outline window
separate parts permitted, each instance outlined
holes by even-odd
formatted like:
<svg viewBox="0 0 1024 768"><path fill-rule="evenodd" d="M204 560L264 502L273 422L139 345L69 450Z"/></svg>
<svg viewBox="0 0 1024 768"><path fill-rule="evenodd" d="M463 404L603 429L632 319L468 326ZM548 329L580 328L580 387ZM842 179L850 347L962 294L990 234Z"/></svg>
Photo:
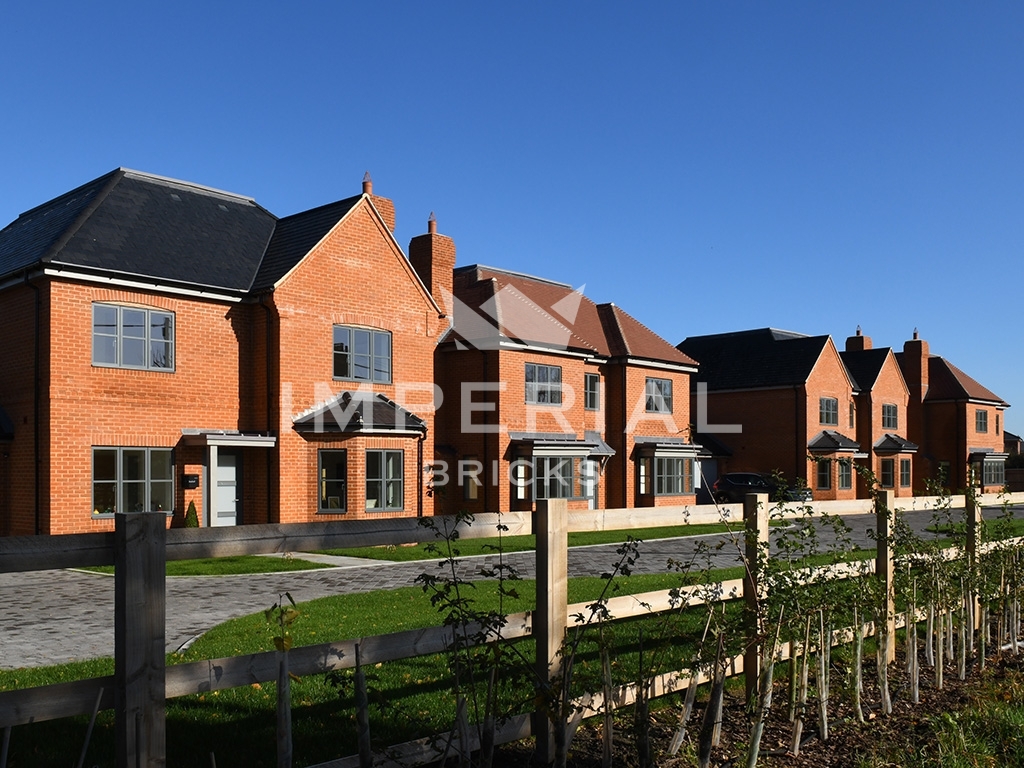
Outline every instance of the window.
<svg viewBox="0 0 1024 768"><path fill-rule="evenodd" d="M561 367L538 364L527 363L525 367L525 402L531 404L562 404L562 393L561 389L562 373Z"/></svg>
<svg viewBox="0 0 1024 768"><path fill-rule="evenodd" d="M113 514L118 511L132 512L153 511L174 512L173 461L172 450L160 448L106 447L93 449L93 515Z"/></svg>
<svg viewBox="0 0 1024 768"><path fill-rule="evenodd" d="M883 459L881 462L881 486L884 488L893 488L895 484L894 479L895 463L895 459Z"/></svg>
<svg viewBox="0 0 1024 768"><path fill-rule="evenodd" d="M996 412L995 419L995 434L998 436L1000 433L1000 414Z"/></svg>
<svg viewBox="0 0 1024 768"><path fill-rule="evenodd" d="M819 414L820 424L838 426L838 400L834 398L821 397L819 401Z"/></svg>
<svg viewBox="0 0 1024 768"><path fill-rule="evenodd" d="M673 413L672 392L672 383L671 379L647 378L645 388L646 412L651 413L665 413L669 414Z"/></svg>
<svg viewBox="0 0 1024 768"><path fill-rule="evenodd" d="M395 511L404 509L403 450L367 450L366 455L366 510Z"/></svg>
<svg viewBox="0 0 1024 768"><path fill-rule="evenodd" d="M909 487L911 484L911 459L900 459L900 487Z"/></svg>
<svg viewBox="0 0 1024 768"><path fill-rule="evenodd" d="M816 477L816 487L820 490L827 490L831 488L831 461L827 460L817 460Z"/></svg>
<svg viewBox="0 0 1024 768"><path fill-rule="evenodd" d="M392 375L392 341L390 332L342 326L334 326L333 333L334 356L333 365L333 377L337 379L390 383Z"/></svg>
<svg viewBox="0 0 1024 768"><path fill-rule="evenodd" d="M1005 485L1005 463L1001 460L986 460L983 464L983 484L986 486L996 486L1001 487Z"/></svg>
<svg viewBox="0 0 1024 768"><path fill-rule="evenodd" d="M693 459L689 458L663 457L656 457L654 461L654 495L676 495L693 493Z"/></svg>
<svg viewBox="0 0 1024 768"><path fill-rule="evenodd" d="M584 406L586 410L599 410L600 406L600 376L597 374L585 374Z"/></svg>
<svg viewBox="0 0 1024 768"><path fill-rule="evenodd" d="M896 405L892 404L883 404L882 409L882 425L883 429L898 429L898 409Z"/></svg>
<svg viewBox="0 0 1024 768"><path fill-rule="evenodd" d="M848 490L852 488L852 465L850 459L843 459L838 461L838 487L842 490Z"/></svg>
<svg viewBox="0 0 1024 768"><path fill-rule="evenodd" d="M849 405L849 427L854 430L855 427L855 404L851 401Z"/></svg>
<svg viewBox="0 0 1024 768"><path fill-rule="evenodd" d="M979 408L976 412L976 432L981 433L988 433L988 411Z"/></svg>
<svg viewBox="0 0 1024 768"><path fill-rule="evenodd" d="M319 450L319 511L325 513L338 513L345 512L347 508L347 450Z"/></svg>
<svg viewBox="0 0 1024 768"><path fill-rule="evenodd" d="M93 342L92 363L97 366L170 371L174 369L174 314L167 312L133 307L96 303L93 306Z"/></svg>
<svg viewBox="0 0 1024 768"><path fill-rule="evenodd" d="M596 490L598 470L596 462L584 457L535 457L534 462L534 499L589 499L596 498Z"/></svg>

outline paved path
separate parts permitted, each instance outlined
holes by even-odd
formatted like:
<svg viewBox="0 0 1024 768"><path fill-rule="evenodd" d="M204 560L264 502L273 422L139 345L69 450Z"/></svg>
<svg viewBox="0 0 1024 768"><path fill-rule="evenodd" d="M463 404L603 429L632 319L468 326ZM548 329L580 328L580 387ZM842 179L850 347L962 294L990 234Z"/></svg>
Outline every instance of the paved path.
<svg viewBox="0 0 1024 768"><path fill-rule="evenodd" d="M0 574L0 668L11 669L113 655L113 576L71 570ZM286 590L299 602L330 595L412 586L417 575L438 568L436 560L405 563L393 563L351 558L332 558L333 568L273 574L205 577L172 577L167 579L167 648L174 650L222 621L266 609ZM724 539L722 535L644 541L635 573L666 572L668 559L687 561L702 546L712 549ZM569 555L569 571L571 576L600 575L614 567L616 544L571 548ZM868 549L875 546L866 532L874 525L873 515L846 516L857 544ZM505 555L525 579L534 577L534 552ZM728 567L738 563L738 548L731 543L713 553L713 567ZM461 573L473 577L483 566L496 560L495 554L463 560ZM921 530L932 521L929 512L912 512L905 515L915 529ZM1024 518L1024 506L1018 505L1014 514ZM986 510L986 517L996 516L999 510ZM313 560L314 555L295 555Z"/></svg>

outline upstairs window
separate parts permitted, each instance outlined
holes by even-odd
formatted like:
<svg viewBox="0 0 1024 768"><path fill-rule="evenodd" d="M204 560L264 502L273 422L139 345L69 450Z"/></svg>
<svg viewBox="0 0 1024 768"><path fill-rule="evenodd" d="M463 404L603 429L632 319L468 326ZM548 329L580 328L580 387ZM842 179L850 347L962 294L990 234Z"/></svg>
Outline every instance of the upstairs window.
<svg viewBox="0 0 1024 768"><path fill-rule="evenodd" d="M94 366L174 371L174 313L135 307L93 303L93 342L92 361Z"/></svg>
<svg viewBox="0 0 1024 768"><path fill-rule="evenodd" d="M665 413L669 414L673 413L672 390L672 383L671 379L647 378L645 388L646 413Z"/></svg>
<svg viewBox="0 0 1024 768"><path fill-rule="evenodd" d="M892 404L883 404L882 409L882 425L883 429L898 429L898 409L896 405Z"/></svg>
<svg viewBox="0 0 1024 768"><path fill-rule="evenodd" d="M600 406L600 376L597 374L585 374L584 404L585 410L599 410Z"/></svg>
<svg viewBox="0 0 1024 768"><path fill-rule="evenodd" d="M562 403L562 392L561 388L562 376L562 367L528 363L525 366L525 402L529 404L536 404L557 405Z"/></svg>
<svg viewBox="0 0 1024 768"><path fill-rule="evenodd" d="M823 397L819 399L819 419L821 425L838 426L838 400L834 398Z"/></svg>
<svg viewBox="0 0 1024 768"><path fill-rule="evenodd" d="M988 433L988 411L979 408L976 412L976 432L981 433Z"/></svg>
<svg viewBox="0 0 1024 768"><path fill-rule="evenodd" d="M336 379L390 383L392 378L392 340L389 332L343 326L333 326L333 375Z"/></svg>

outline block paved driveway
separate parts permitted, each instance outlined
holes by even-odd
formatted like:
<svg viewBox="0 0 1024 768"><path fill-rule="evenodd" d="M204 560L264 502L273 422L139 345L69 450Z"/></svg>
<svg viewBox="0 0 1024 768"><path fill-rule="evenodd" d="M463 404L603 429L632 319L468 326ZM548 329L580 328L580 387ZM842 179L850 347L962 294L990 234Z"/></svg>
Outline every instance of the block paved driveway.
<svg viewBox="0 0 1024 768"><path fill-rule="evenodd" d="M0 575L0 668L12 669L113 655L113 577L74 570L55 570ZM172 577L167 579L166 643L169 651L175 650L210 628L226 620L266 609L287 591L299 602L331 595L413 586L417 574L438 570L437 560L402 563L389 563L351 558L330 558L336 568L273 574L205 577ZM728 537L719 535L646 541L641 546L641 556L634 570L640 573L668 572L668 559L687 561L700 547L713 548ZM616 544L572 548L568 557L570 576L598 576L614 568ZM872 515L845 516L856 543L868 549L875 546L867 532L875 525ZM739 550L733 541L713 553L713 567L729 567L739 563ZM534 552L505 555L525 579L534 577ZM497 560L495 554L462 560L460 574L473 579L482 567ZM930 511L903 513L915 530L922 531L931 521ZM996 517L1001 510L985 508L986 518ZM1014 507L1015 516L1024 518L1024 504ZM315 559L313 555L295 554L303 559Z"/></svg>

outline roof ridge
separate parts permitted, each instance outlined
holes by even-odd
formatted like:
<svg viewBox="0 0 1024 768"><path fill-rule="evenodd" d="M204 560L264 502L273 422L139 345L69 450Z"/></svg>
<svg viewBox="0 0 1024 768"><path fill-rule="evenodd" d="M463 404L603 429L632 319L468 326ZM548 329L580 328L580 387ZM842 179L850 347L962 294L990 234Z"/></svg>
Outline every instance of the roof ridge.
<svg viewBox="0 0 1024 768"><path fill-rule="evenodd" d="M473 270L481 271L482 270L504 274L514 277L527 279L542 283L558 286L573 290L572 285L568 283L557 281L523 272L485 265L478 263L456 268L454 273L467 272Z"/></svg>
<svg viewBox="0 0 1024 768"><path fill-rule="evenodd" d="M226 197L236 200L243 200L258 205L253 197L231 192L193 182L127 168L121 167L117 169L124 176L129 176L172 185L212 194L216 196Z"/></svg>

